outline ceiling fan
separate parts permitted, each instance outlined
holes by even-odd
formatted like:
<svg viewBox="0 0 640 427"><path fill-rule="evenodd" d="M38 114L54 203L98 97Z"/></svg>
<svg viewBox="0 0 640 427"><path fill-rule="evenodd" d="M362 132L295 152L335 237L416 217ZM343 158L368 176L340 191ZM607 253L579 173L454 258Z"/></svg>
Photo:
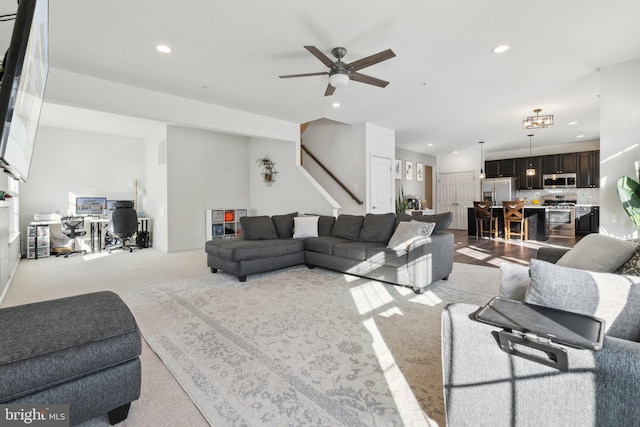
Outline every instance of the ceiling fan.
<svg viewBox="0 0 640 427"><path fill-rule="evenodd" d="M329 82L324 96L331 96L334 92L337 86L344 86L351 80L384 88L389 84L389 82L373 77L357 72L362 69L392 58L396 56L394 52L390 49L378 53L347 64L341 61L346 54L347 50L343 47L337 47L331 50L333 55L338 61L333 61L318 49L314 46L304 46L309 52L317 58L330 69L329 71L312 73L290 75L278 76L282 78L307 77L308 76L329 75Z"/></svg>

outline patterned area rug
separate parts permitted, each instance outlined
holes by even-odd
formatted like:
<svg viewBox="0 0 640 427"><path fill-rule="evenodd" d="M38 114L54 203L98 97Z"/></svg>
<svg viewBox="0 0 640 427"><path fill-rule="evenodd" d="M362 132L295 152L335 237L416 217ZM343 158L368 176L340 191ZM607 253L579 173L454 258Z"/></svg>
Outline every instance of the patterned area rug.
<svg viewBox="0 0 640 427"><path fill-rule="evenodd" d="M459 301L482 305L494 294L491 290L465 291L462 282L497 283L498 269L457 264L449 282L439 281L420 296L407 289L320 269L295 268L251 277L242 284L233 276L220 273L183 281L120 293L134 314L144 337L213 426L402 426L445 426L440 351L440 313L445 303Z"/></svg>

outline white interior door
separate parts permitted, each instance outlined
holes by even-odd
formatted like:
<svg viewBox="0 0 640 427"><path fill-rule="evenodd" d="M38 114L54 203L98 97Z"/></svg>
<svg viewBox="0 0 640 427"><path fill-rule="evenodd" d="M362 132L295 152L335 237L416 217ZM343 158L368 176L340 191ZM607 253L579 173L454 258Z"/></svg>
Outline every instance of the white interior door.
<svg viewBox="0 0 640 427"><path fill-rule="evenodd" d="M449 212L453 212L453 219L450 228L464 230L468 228L468 218L467 213L468 207L473 206L474 190L474 176L473 172L465 172L461 173L438 174L438 188L437 192L438 198L438 213Z"/></svg>
<svg viewBox="0 0 640 427"><path fill-rule="evenodd" d="M391 164L391 159L372 155L370 161L370 198L371 204L370 211L373 213L380 213L395 212L395 207L392 202L392 187Z"/></svg>

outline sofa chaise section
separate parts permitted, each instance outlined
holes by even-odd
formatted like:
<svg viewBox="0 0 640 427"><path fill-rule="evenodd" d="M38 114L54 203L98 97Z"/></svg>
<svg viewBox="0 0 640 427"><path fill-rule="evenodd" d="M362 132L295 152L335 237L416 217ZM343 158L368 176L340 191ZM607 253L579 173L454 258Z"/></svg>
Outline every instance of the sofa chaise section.
<svg viewBox="0 0 640 427"><path fill-rule="evenodd" d="M221 270L237 276L240 281L245 281L248 275L260 273L303 264L304 260L303 244L302 240L286 239L254 240L231 239L229 240L213 240L206 243L205 248L207 254L207 263L213 273Z"/></svg>

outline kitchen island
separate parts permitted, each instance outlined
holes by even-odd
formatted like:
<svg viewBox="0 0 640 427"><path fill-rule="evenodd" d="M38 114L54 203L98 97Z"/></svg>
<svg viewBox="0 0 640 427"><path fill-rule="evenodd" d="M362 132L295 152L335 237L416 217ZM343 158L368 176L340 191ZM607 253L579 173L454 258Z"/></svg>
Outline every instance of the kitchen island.
<svg viewBox="0 0 640 427"><path fill-rule="evenodd" d="M537 205L525 205L525 217L528 221L529 235L529 240L545 241L549 239L548 220L548 207ZM493 215L498 218L499 224L499 236L504 238L504 212L502 206L492 206ZM469 206L468 211L468 235L476 236L476 226L474 208Z"/></svg>

